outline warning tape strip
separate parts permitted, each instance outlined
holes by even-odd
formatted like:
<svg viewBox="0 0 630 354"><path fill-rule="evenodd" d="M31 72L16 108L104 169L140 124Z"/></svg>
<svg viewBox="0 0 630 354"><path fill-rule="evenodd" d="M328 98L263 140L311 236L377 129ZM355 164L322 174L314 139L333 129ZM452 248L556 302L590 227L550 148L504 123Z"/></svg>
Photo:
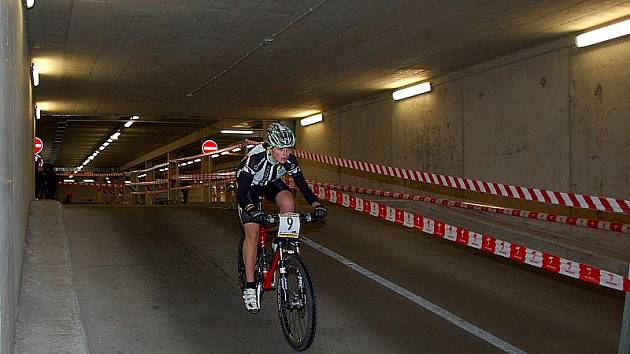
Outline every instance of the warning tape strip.
<svg viewBox="0 0 630 354"><path fill-rule="evenodd" d="M56 174L58 175L56 176L68 176L72 175L76 177L122 177L128 175L127 173L114 172L108 173L107 172L101 173L93 172L95 173L81 172L76 172L78 173L70 172L60 172Z"/></svg>
<svg viewBox="0 0 630 354"><path fill-rule="evenodd" d="M534 201L551 204L619 213L630 214L630 201L621 199L551 191L528 187L523 187L450 176L376 164L307 152L295 149L294 154L298 157L322 163L381 175L394 177L452 188L472 191L500 196Z"/></svg>
<svg viewBox="0 0 630 354"><path fill-rule="evenodd" d="M121 188L125 187L125 185L117 184L97 183L91 183L79 182L81 183L73 182L74 183L66 182L57 182L58 185L65 185L78 186L87 187L108 188Z"/></svg>
<svg viewBox="0 0 630 354"><path fill-rule="evenodd" d="M388 206L384 204L357 197L316 184L310 183L314 193L324 200L398 224L457 243L503 257L518 263L527 264L538 268L620 291L630 292L630 279L624 276L534 249L495 238L491 236L429 218L424 216Z"/></svg>
<svg viewBox="0 0 630 354"><path fill-rule="evenodd" d="M400 199L407 200L425 202L443 206L455 207L465 209L469 209L500 214L505 215L539 220L589 228L622 233L630 234L630 224L618 222L614 222L592 219L546 213L517 209L495 207L493 206L486 206L460 201L454 201L441 198L395 192L385 191L377 189L347 186L325 183L314 182L308 181L314 183L336 190Z"/></svg>

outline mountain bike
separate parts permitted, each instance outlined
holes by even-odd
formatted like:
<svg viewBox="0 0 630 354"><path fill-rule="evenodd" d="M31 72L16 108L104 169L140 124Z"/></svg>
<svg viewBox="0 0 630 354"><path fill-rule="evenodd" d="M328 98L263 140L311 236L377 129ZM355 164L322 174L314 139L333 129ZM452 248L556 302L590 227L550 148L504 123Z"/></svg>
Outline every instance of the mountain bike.
<svg viewBox="0 0 630 354"><path fill-rule="evenodd" d="M317 305L311 279L306 267L300 257L299 241L300 229L300 224L315 221L310 213L283 213L279 214L266 214L267 222L260 226L255 267L256 294L260 305L264 292L276 290L278 315L284 335L288 342L295 350L300 351L306 350L311 345L315 335L317 318ZM238 275L241 291L245 289L246 281L245 269L243 257L244 236L240 242L238 252ZM268 238L275 236L272 246L267 242Z"/></svg>

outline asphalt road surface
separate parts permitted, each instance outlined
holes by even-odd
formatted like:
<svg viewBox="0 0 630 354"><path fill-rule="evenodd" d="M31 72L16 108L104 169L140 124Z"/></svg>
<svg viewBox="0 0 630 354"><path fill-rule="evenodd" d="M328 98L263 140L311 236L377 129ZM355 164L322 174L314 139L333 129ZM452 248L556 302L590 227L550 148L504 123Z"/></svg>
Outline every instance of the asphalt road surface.
<svg viewBox="0 0 630 354"><path fill-rule="evenodd" d="M316 244L331 251L327 254L303 243L302 254L312 276L319 306L317 334L309 353L488 353L498 352L557 353L616 353L623 306L623 294L507 261L338 207L331 207L325 224L304 226L304 235ZM283 336L277 316L274 293L266 293L260 314L252 315L244 310L236 277L236 251L241 234L235 210L194 207L139 207L65 206L64 221L69 240L75 290L79 302L81 318L91 353L283 353L292 351ZM332 257L331 252L379 276L386 283L407 291L407 298ZM433 313L426 309L435 305Z"/></svg>

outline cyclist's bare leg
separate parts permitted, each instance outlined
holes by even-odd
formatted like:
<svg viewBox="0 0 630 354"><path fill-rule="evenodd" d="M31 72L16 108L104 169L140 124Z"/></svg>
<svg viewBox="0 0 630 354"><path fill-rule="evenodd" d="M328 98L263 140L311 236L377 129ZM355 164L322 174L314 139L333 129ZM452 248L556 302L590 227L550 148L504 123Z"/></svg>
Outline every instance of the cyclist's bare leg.
<svg viewBox="0 0 630 354"><path fill-rule="evenodd" d="M276 204L279 206L280 212L293 212L295 209L295 202L293 194L289 191L288 190L284 190L279 192L276 196Z"/></svg>
<svg viewBox="0 0 630 354"><path fill-rule="evenodd" d="M255 282L254 272L257 249L258 236L260 225L256 223L247 223L243 225L245 232L246 236L243 245L243 255L247 282Z"/></svg>

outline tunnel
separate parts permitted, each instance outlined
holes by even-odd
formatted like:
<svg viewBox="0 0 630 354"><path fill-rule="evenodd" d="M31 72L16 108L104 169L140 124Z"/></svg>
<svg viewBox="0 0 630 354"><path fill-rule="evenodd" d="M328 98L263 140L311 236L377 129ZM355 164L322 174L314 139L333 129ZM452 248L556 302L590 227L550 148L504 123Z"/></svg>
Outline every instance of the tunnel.
<svg viewBox="0 0 630 354"><path fill-rule="evenodd" d="M617 0L518 1L152 0L1 0L0 5L0 195L0 353L359 353L630 353L630 93L630 2Z"/></svg>

